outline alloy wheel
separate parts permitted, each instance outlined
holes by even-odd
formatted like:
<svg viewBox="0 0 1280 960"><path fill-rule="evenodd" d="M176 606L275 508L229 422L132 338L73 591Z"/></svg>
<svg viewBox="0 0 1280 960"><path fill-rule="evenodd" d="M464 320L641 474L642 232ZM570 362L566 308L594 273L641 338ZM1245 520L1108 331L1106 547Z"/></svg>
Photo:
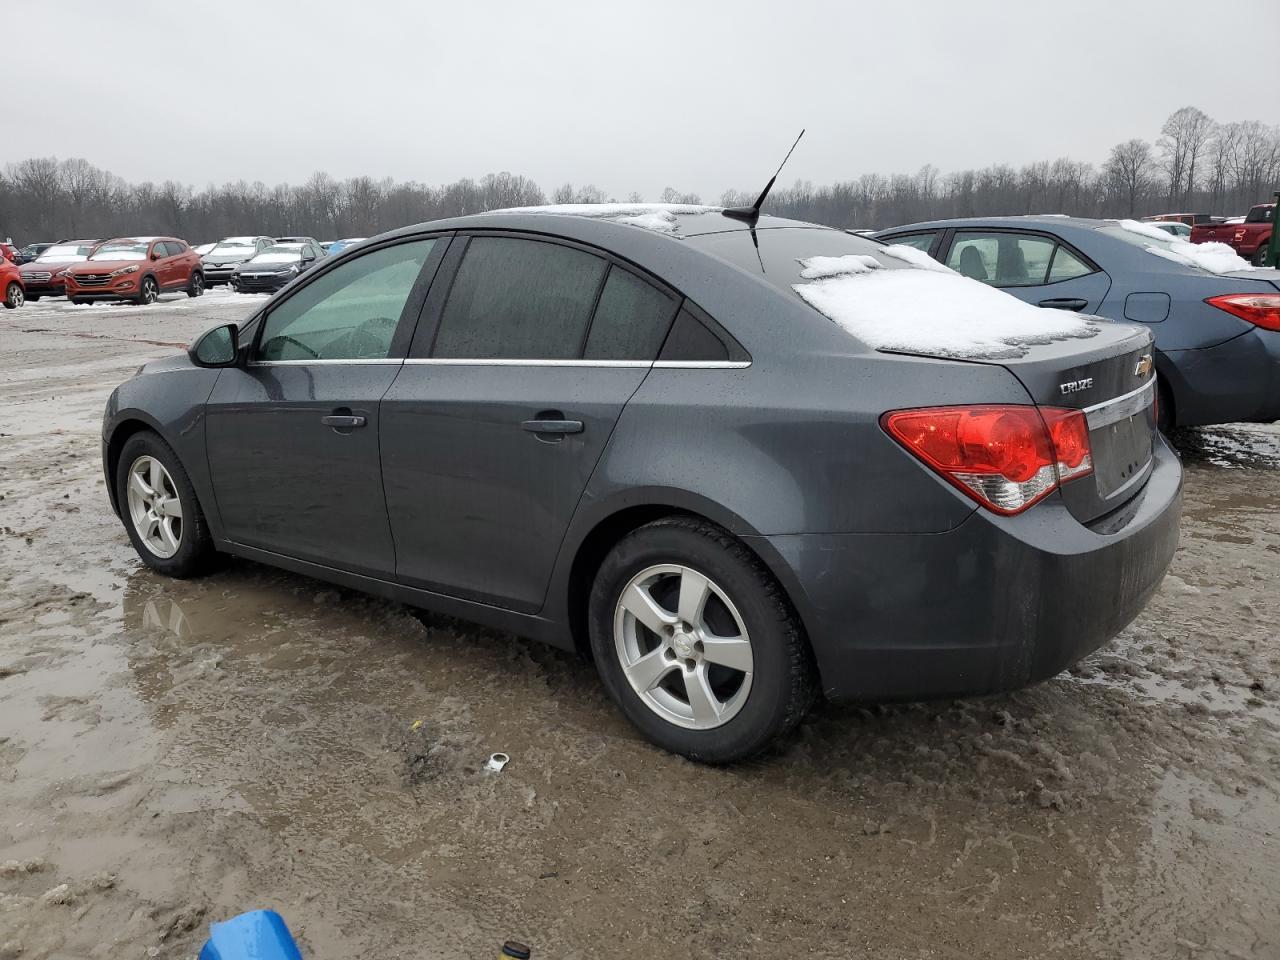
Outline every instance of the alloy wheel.
<svg viewBox="0 0 1280 960"><path fill-rule="evenodd" d="M141 294L141 299L144 304L151 304L155 302L158 296L156 285L154 280L150 278L145 278L142 283Z"/></svg>
<svg viewBox="0 0 1280 960"><path fill-rule="evenodd" d="M198 297L202 295L204 291L204 282L202 276L198 273L192 277L192 291L194 296Z"/></svg>
<svg viewBox="0 0 1280 960"><path fill-rule="evenodd" d="M128 507L131 521L139 538L149 551L163 559L173 557L181 546L183 531L183 508L172 477L160 461L152 456L141 456L134 461L129 470L127 489Z"/></svg>
<svg viewBox="0 0 1280 960"><path fill-rule="evenodd" d="M6 293L6 305L11 308L17 308L23 306L25 299L25 295L22 287L17 283L11 283Z"/></svg>
<svg viewBox="0 0 1280 960"><path fill-rule="evenodd" d="M745 705L751 686L754 662L750 637L740 613L723 589L703 573L685 565L665 564L648 567L633 577L618 597L614 618L614 646L625 677L642 702L662 719L688 729L709 730L729 722Z"/></svg>

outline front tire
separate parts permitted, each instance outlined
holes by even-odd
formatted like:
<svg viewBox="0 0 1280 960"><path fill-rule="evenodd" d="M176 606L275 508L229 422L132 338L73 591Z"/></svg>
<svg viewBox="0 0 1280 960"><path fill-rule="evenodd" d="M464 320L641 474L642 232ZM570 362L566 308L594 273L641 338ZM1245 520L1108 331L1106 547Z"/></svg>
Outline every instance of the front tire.
<svg viewBox="0 0 1280 960"><path fill-rule="evenodd" d="M6 309L15 309L22 306L25 302L25 293L23 288L18 282L14 281L7 286L3 303Z"/></svg>
<svg viewBox="0 0 1280 960"><path fill-rule="evenodd" d="M593 654L604 685L629 720L655 745L700 762L726 764L753 755L795 727L808 711L816 692L816 673L801 623L779 584L755 555L726 531L704 520L674 516L643 526L619 541L600 566L589 601L589 629Z"/></svg>
<svg viewBox="0 0 1280 960"><path fill-rule="evenodd" d="M158 298L159 294L157 283L153 277L148 276L142 279L137 303L144 306L154 304Z"/></svg>
<svg viewBox="0 0 1280 960"><path fill-rule="evenodd" d="M205 291L204 279L202 274L198 271L193 272L187 292L188 298L196 298L202 295Z"/></svg>
<svg viewBox="0 0 1280 960"><path fill-rule="evenodd" d="M27 295L25 299L27 303L35 303L40 301L42 295Z"/></svg>
<svg viewBox="0 0 1280 960"><path fill-rule="evenodd" d="M128 438L121 452L116 469L116 501L128 535L143 562L160 573L179 579L196 576L207 571L215 553L209 528L188 475L177 456L160 436L150 431L142 431Z"/></svg>
<svg viewBox="0 0 1280 960"><path fill-rule="evenodd" d="M1157 427L1159 432L1167 436L1175 425L1175 414L1172 396L1164 380L1157 380L1158 407L1157 414Z"/></svg>

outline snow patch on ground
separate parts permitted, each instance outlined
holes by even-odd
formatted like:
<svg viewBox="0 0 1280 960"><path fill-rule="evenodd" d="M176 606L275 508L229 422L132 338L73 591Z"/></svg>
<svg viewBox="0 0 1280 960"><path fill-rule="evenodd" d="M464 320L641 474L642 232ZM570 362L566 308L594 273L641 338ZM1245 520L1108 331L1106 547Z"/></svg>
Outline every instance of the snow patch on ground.
<svg viewBox="0 0 1280 960"><path fill-rule="evenodd" d="M712 206L688 204L636 203L585 204L559 204L510 208L492 211L493 213L573 215L608 220L665 234L674 234L678 228L677 216L719 213L724 208Z"/></svg>
<svg viewBox="0 0 1280 960"><path fill-rule="evenodd" d="M868 270L864 273L845 273L792 287L807 303L859 339L880 350L957 358L1001 359L1023 357L1031 345L1094 336L1099 329L1091 319L1069 312L1032 307L1009 295L943 268L944 272L928 269Z"/></svg>

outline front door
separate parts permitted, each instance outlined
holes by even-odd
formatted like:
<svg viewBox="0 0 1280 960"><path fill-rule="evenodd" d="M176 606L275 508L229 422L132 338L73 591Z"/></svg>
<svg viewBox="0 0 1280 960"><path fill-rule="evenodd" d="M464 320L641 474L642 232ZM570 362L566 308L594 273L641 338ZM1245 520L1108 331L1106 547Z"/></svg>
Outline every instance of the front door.
<svg viewBox="0 0 1280 960"><path fill-rule="evenodd" d="M559 546L581 495L625 405L647 375L679 303L674 294L599 254L570 245L519 237L482 235L471 238L435 321L428 307L410 356L383 403L383 474L401 582L447 594L530 612L541 607Z"/></svg>
<svg viewBox="0 0 1280 960"><path fill-rule="evenodd" d="M418 239L375 249L320 275L270 306L261 320L247 365L222 371L206 406L208 455L217 504L227 536L235 542L283 555L372 576L392 577L395 559L382 488L379 445L380 402L398 372L436 258L431 257L435 239Z"/></svg>

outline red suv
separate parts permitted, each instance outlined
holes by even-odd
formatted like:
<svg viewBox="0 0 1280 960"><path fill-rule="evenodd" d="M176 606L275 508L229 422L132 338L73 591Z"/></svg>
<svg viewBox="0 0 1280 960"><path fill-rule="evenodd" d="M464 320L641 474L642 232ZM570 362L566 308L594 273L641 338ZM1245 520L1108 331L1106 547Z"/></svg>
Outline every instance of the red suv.
<svg viewBox="0 0 1280 960"><path fill-rule="evenodd" d="M154 303L162 292L183 291L190 297L198 297L205 291L200 257L184 241L165 237L113 238L99 245L85 262L75 264L65 271L65 294L73 304L92 303L98 300L123 300L145 305Z"/></svg>

